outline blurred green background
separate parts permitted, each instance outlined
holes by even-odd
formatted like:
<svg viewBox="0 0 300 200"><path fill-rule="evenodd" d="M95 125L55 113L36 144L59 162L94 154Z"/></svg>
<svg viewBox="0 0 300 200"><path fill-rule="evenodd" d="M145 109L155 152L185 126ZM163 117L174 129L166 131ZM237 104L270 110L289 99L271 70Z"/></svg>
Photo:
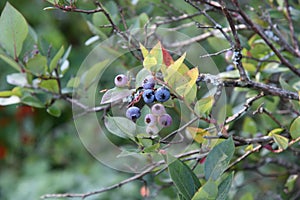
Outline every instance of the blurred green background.
<svg viewBox="0 0 300 200"><path fill-rule="evenodd" d="M49 116L45 109L34 109L30 107L22 105L13 105L4 107L0 107L0 200L33 200L38 199L42 194L57 192L86 192L116 183L128 177L130 174L121 173L111 169L103 165L91 156L86 150L80 141L74 126L71 110L71 106L62 102L63 111L61 117L57 118ZM65 13L59 10L43 11L44 7L50 6L50 4L42 0L30 0L26 1L14 0L8 1L18 10L23 14L27 21L37 33L40 38L47 44L51 45L54 50L58 49L62 45L67 46L72 45L72 52L69 58L71 67L66 76L70 76L76 72L82 61L91 49L84 45L85 40L92 36L82 15L77 13ZM143 183L135 183L124 186L120 189L89 199L139 199L139 189ZM6 66L5 62L0 61L0 90L12 89L12 86L6 83L6 75L13 72L11 68ZM4 8L6 1L0 0L0 11Z"/></svg>

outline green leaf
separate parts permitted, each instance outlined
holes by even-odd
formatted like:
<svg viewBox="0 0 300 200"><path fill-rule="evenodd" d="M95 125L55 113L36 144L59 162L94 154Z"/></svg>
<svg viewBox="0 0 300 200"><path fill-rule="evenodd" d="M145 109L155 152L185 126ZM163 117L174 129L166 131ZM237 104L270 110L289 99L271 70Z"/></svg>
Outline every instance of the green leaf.
<svg viewBox="0 0 300 200"><path fill-rule="evenodd" d="M17 11L9 2L7 2L1 15L0 20L0 44L8 51L10 55L16 58L18 57L22 49L23 43L27 36L28 32L28 26L26 21L22 14Z"/></svg>
<svg viewBox="0 0 300 200"><path fill-rule="evenodd" d="M0 97L9 97L13 95L13 92L11 91L0 91Z"/></svg>
<svg viewBox="0 0 300 200"><path fill-rule="evenodd" d="M110 60L104 60L104 61L97 63L91 67L88 71L84 73L82 77L82 81L84 86L84 89L88 89L99 77L104 70L107 65L109 61Z"/></svg>
<svg viewBox="0 0 300 200"><path fill-rule="evenodd" d="M124 88L120 88L117 87L110 89L107 91L106 91L101 100L100 104L105 104L115 102L122 99L127 97L133 93L134 89L132 90L131 90Z"/></svg>
<svg viewBox="0 0 300 200"><path fill-rule="evenodd" d="M284 132L284 129L280 128L275 128L277 129L272 129L274 130L270 131L268 135L272 137L273 137L273 138L275 142L279 147L279 148L284 150L285 149L288 147L288 138L287 138L283 136L279 135L283 130Z"/></svg>
<svg viewBox="0 0 300 200"><path fill-rule="evenodd" d="M36 97L35 96L31 96L27 95L29 96L25 96L21 98L21 102L27 105L38 108L43 108L45 107L43 103Z"/></svg>
<svg viewBox="0 0 300 200"><path fill-rule="evenodd" d="M3 106L11 105L13 104L20 103L20 98L17 96L9 96L11 97L4 98L0 98L0 105Z"/></svg>
<svg viewBox="0 0 300 200"><path fill-rule="evenodd" d="M206 180L212 179L213 180L217 180L222 174L226 169L234 153L235 148L234 143L232 137L228 138L230 139L227 139L216 146L210 151L206 159L204 166L204 172Z"/></svg>
<svg viewBox="0 0 300 200"><path fill-rule="evenodd" d="M205 98L203 98L201 99L196 102L194 110L199 116L201 116L209 114L212 108L214 100L213 96L209 96Z"/></svg>
<svg viewBox="0 0 300 200"><path fill-rule="evenodd" d="M43 88L51 92L55 93L59 93L59 89L58 82L56 80L50 79L52 80L43 80L39 83L39 87Z"/></svg>
<svg viewBox="0 0 300 200"><path fill-rule="evenodd" d="M300 116L296 117L298 118L295 118L290 126L290 129L289 130L291 135L293 139L296 139L300 137Z"/></svg>
<svg viewBox="0 0 300 200"><path fill-rule="evenodd" d="M220 184L218 187L218 194L216 200L227 200L228 194L230 190L233 178L234 172L233 172L227 176Z"/></svg>
<svg viewBox="0 0 300 200"><path fill-rule="evenodd" d="M126 118L122 117L113 117L107 116L105 119L105 125L109 132L110 132L113 134L122 138L133 138L133 137L135 134L136 130L136 126L134 122Z"/></svg>
<svg viewBox="0 0 300 200"><path fill-rule="evenodd" d="M200 182L197 177L194 173L186 164L170 155L168 155L167 159L168 163L168 167L170 176L178 190L182 195L185 199L192 199L192 198L200 186Z"/></svg>
<svg viewBox="0 0 300 200"><path fill-rule="evenodd" d="M144 68L142 69L137 73L136 77L135 88L138 88L142 86L143 84L144 79L148 76L151 75L151 72L148 70Z"/></svg>
<svg viewBox="0 0 300 200"><path fill-rule="evenodd" d="M58 64L61 57L63 56L64 52L64 47L62 46L53 58L50 63L49 70L50 73L56 68Z"/></svg>
<svg viewBox="0 0 300 200"><path fill-rule="evenodd" d="M34 58L29 59L26 65L27 69L31 72L36 75L41 75L45 73L47 69L47 59L46 57L39 54L38 54L33 57Z"/></svg>
<svg viewBox="0 0 300 200"><path fill-rule="evenodd" d="M21 68L17 62L6 55L2 54L0 54L0 58L12 67L18 71L21 72Z"/></svg>
<svg viewBox="0 0 300 200"><path fill-rule="evenodd" d="M6 76L7 82L8 83L10 84L19 86L24 87L29 85L27 79L26 73L12 73L14 74L10 74Z"/></svg>
<svg viewBox="0 0 300 200"><path fill-rule="evenodd" d="M67 84L67 87L73 88L77 88L79 86L80 82L80 78L78 77L74 77L70 79Z"/></svg>
<svg viewBox="0 0 300 200"><path fill-rule="evenodd" d="M55 117L60 117L61 113L61 109L58 107L56 103L53 104L49 107L47 108L47 112L51 115Z"/></svg>
<svg viewBox="0 0 300 200"><path fill-rule="evenodd" d="M218 193L218 189L217 185L214 181L210 180L208 180L196 193L193 197L192 200L215 200Z"/></svg>

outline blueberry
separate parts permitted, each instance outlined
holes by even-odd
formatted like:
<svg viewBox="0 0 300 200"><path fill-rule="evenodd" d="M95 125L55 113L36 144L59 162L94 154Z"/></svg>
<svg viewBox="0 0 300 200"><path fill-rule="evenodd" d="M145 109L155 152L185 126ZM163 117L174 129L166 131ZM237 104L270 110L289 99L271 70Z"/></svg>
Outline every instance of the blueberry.
<svg viewBox="0 0 300 200"><path fill-rule="evenodd" d="M145 117L144 122L145 120L145 124L147 124L149 126L154 126L155 125L157 120L155 115L151 114L147 114Z"/></svg>
<svg viewBox="0 0 300 200"><path fill-rule="evenodd" d="M134 106L129 108L128 108L126 112L126 117L134 121L141 116L141 112L139 108Z"/></svg>
<svg viewBox="0 0 300 200"><path fill-rule="evenodd" d="M157 126L147 126L146 129L146 133L153 135L151 134L156 134L160 131L159 130Z"/></svg>
<svg viewBox="0 0 300 200"><path fill-rule="evenodd" d="M231 62L233 54L233 52L234 51L230 50L226 52L224 58L225 56L226 61Z"/></svg>
<svg viewBox="0 0 300 200"><path fill-rule="evenodd" d="M236 68L232 65L228 65L226 68L226 71L231 71L235 69Z"/></svg>
<svg viewBox="0 0 300 200"><path fill-rule="evenodd" d="M158 116L162 115L166 113L165 107L161 104L157 103L159 104L154 104L151 108L151 110L152 114Z"/></svg>
<svg viewBox="0 0 300 200"><path fill-rule="evenodd" d="M152 75L148 75L150 76L147 76L144 80L142 85L144 89L153 89L155 85L155 80L153 76Z"/></svg>
<svg viewBox="0 0 300 200"><path fill-rule="evenodd" d="M142 97L143 97L144 102L148 104L153 103L155 99L155 95L153 90L149 89L145 89L147 90L144 90Z"/></svg>
<svg viewBox="0 0 300 200"><path fill-rule="evenodd" d="M162 87L158 88L155 92L155 97L157 101L162 102L163 102L167 101L170 97L170 92L168 88L165 87Z"/></svg>
<svg viewBox="0 0 300 200"><path fill-rule="evenodd" d="M171 125L172 123L172 117L168 114L164 114L160 116L159 115L158 121L159 125L161 125L163 127L167 127Z"/></svg>
<svg viewBox="0 0 300 200"><path fill-rule="evenodd" d="M125 87L127 85L128 81L127 75L126 77L124 74L120 74L116 76L114 80L114 82L117 87Z"/></svg>

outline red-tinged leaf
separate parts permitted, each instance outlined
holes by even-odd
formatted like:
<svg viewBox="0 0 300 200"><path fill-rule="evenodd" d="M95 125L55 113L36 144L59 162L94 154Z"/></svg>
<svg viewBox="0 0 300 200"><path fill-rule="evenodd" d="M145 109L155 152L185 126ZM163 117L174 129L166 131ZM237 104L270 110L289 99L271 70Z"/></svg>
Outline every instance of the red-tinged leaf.
<svg viewBox="0 0 300 200"><path fill-rule="evenodd" d="M7 152L6 147L0 145L0 159L2 159L6 156Z"/></svg>
<svg viewBox="0 0 300 200"><path fill-rule="evenodd" d="M268 144L264 146L262 147L268 150L273 152L274 150L271 145Z"/></svg>
<svg viewBox="0 0 300 200"><path fill-rule="evenodd" d="M174 61L169 52L163 47L162 48L163 60L165 65L168 66L169 66L174 63Z"/></svg>
<svg viewBox="0 0 300 200"><path fill-rule="evenodd" d="M206 162L206 157L203 157L203 158L199 160L199 162L200 164L204 164L205 160Z"/></svg>

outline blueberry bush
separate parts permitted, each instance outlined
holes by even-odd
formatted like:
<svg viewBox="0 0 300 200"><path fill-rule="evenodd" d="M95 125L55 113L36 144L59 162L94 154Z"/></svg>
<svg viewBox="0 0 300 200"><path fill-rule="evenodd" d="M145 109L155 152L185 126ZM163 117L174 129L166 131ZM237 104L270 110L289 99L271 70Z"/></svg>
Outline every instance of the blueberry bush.
<svg viewBox="0 0 300 200"><path fill-rule="evenodd" d="M300 199L299 157L300 149L300 52L299 48L300 30L297 24L300 19L300 1L278 0L261 1L221 0L164 0L144 1L140 0L108 1L51 0L44 1L36 0L42 8L38 12L31 4L32 14L17 7L14 1L3 3L0 21L0 65L1 71L0 112L0 125L4 127L0 135L0 169L4 170L0 175L0 199L70 198L87 199L176 199L188 200L215 199L219 200L234 199ZM37 19L34 12L49 16ZM97 168L101 163L113 169ZM10 188L17 182L16 191ZM121 170L124 174L115 173Z"/></svg>

